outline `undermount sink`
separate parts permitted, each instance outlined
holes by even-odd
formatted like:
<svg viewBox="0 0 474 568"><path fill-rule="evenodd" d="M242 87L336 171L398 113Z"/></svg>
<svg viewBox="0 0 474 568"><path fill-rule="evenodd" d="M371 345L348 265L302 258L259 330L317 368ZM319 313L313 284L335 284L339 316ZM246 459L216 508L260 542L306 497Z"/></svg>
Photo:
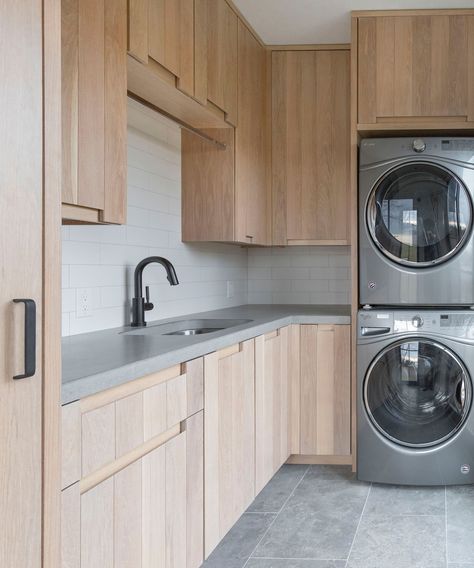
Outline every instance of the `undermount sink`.
<svg viewBox="0 0 474 568"><path fill-rule="evenodd" d="M196 319L194 320L182 320L161 324L156 324L152 323L145 327L135 328L121 333L127 335L142 335L146 336L155 335L169 336L173 335L188 336L192 336L213 333L241 325L252 322L248 319Z"/></svg>

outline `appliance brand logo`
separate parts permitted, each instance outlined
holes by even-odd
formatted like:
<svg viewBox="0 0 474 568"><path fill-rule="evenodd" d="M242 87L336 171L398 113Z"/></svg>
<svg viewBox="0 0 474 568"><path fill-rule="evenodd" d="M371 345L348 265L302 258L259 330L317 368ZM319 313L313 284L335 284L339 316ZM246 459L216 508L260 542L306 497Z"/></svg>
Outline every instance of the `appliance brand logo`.
<svg viewBox="0 0 474 568"><path fill-rule="evenodd" d="M467 475L470 471L470 465L468 464L463 464L460 469L461 473L465 475Z"/></svg>
<svg viewBox="0 0 474 568"><path fill-rule="evenodd" d="M368 284L368 289L371 290L375 290L376 288L376 282L374 281L369 281Z"/></svg>

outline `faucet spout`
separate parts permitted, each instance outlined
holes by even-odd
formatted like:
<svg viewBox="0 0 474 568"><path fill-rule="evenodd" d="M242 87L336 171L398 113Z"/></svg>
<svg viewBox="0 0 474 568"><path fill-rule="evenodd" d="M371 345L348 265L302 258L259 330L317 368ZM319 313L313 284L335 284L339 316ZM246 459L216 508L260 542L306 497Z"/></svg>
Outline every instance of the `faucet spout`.
<svg viewBox="0 0 474 568"><path fill-rule="evenodd" d="M161 264L166 271L168 280L170 285L174 286L179 284L175 269L171 262L165 258L157 256L152 256L146 258L139 262L135 269L134 276L134 297L132 301L132 320L131 325L137 327L146 326L146 322L144 316L145 312L154 308L153 304L149 302L148 291L148 286L147 289L147 296L146 303L143 297L143 271L149 264L154 263Z"/></svg>

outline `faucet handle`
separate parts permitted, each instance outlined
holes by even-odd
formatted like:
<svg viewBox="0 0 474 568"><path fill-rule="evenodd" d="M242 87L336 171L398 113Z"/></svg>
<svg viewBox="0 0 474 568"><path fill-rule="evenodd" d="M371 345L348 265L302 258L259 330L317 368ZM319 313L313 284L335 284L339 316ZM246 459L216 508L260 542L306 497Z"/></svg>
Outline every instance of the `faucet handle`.
<svg viewBox="0 0 474 568"><path fill-rule="evenodd" d="M146 286L145 288L145 292L146 300L144 305L144 309L145 311L149 311L153 309L154 308L154 304L150 302L150 299L149 286Z"/></svg>

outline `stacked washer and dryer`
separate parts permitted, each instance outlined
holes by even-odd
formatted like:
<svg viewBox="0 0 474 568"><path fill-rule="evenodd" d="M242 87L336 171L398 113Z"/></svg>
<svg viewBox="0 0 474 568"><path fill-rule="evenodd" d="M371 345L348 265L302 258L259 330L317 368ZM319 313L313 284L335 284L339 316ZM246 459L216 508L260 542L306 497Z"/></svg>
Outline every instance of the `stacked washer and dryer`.
<svg viewBox="0 0 474 568"><path fill-rule="evenodd" d="M474 483L474 414L472 410L474 363L474 138L393 138L389 139L366 139L361 143L359 177L359 299L357 360L358 477L362 480L386 483L418 485L438 485Z"/></svg>

